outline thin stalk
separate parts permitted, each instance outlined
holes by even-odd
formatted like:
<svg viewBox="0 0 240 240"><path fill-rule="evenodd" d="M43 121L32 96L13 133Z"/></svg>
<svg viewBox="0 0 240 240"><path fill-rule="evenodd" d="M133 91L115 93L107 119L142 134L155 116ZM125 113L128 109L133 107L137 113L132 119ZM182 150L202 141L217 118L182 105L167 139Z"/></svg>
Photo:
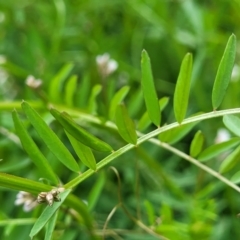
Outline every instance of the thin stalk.
<svg viewBox="0 0 240 240"><path fill-rule="evenodd" d="M240 113L240 108L234 108L236 109L231 109L211 112L191 117L184 120L181 124L182 125L188 124L194 122L206 120L211 118L220 117L226 115L235 114ZM107 156L107 157L101 160L97 165L97 169L96 171L99 170L109 163L111 162L116 158L122 155L126 152L132 149L137 146L132 144L127 144L121 148ZM144 135L138 132L139 138L137 142L137 145L139 145L144 142L149 140L158 135L161 133L176 127L180 124L176 122L171 124L170 124L157 129L149 133ZM93 174L96 172L94 171L90 169L89 169L63 186L66 188L73 188ZM231 183L231 187L232 187L239 192L238 187L230 182L219 174L215 172L212 170L214 172L213 176L217 177L218 179L223 178L223 182L228 182L227 184ZM115 126L111 121L110 123L109 121L104 124L109 127L113 127ZM210 173L208 168L206 167L205 169L205 165L201 164L201 168L206 171Z"/></svg>

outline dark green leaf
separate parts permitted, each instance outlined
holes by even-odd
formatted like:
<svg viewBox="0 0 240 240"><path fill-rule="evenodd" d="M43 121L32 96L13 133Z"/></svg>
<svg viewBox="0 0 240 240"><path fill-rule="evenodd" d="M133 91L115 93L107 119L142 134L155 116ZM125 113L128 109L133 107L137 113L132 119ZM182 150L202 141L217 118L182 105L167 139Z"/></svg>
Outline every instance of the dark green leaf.
<svg viewBox="0 0 240 240"><path fill-rule="evenodd" d="M144 49L142 52L141 66L142 72L142 82L141 80L142 85L142 89L144 97L147 110L149 117L154 124L159 127L160 125L161 117L156 90L154 84L154 80L152 74L150 59L146 51Z"/></svg>
<svg viewBox="0 0 240 240"><path fill-rule="evenodd" d="M57 185L59 181L58 178L52 169L46 158L44 156L40 151L37 146L28 133L19 119L19 118L16 111L13 111L12 115L15 127L15 128L20 139L23 147L30 157L33 162L38 168L41 174L45 177L51 181L56 185Z"/></svg>
<svg viewBox="0 0 240 240"><path fill-rule="evenodd" d="M224 142L217 144L211 146L207 148L198 156L198 160L202 162L205 162L222 153L234 147L239 144L240 140L240 138L238 138L236 137Z"/></svg>
<svg viewBox="0 0 240 240"><path fill-rule="evenodd" d="M219 171L220 173L224 173L230 170L238 163L239 163L240 159L240 146L238 147L230 154L228 156L222 163L220 166Z"/></svg>
<svg viewBox="0 0 240 240"><path fill-rule="evenodd" d="M24 102L23 101L22 106L23 110L31 123L41 138L49 149L56 157L59 161L60 161L67 167L71 170L75 172L79 172L80 170L78 165L73 157L68 150L64 145L59 139L55 133L50 129L37 112L33 109L31 107L28 103Z"/></svg>
<svg viewBox="0 0 240 240"><path fill-rule="evenodd" d="M137 136L134 123L130 117L129 116L126 108L125 105L121 104L117 106L115 119L118 129L119 133L124 140L129 143L131 143L135 145L137 141Z"/></svg>
<svg viewBox="0 0 240 240"><path fill-rule="evenodd" d="M67 135L70 141L73 148L78 156L82 162L82 163L88 167L93 170L96 170L96 161L91 149L85 145L78 141L71 135L66 132Z"/></svg>
<svg viewBox="0 0 240 240"><path fill-rule="evenodd" d="M177 81L175 90L174 95L174 109L175 117L178 123L181 123L185 117L187 109L189 96L191 79L192 67L192 54L188 53L187 53L184 58L182 62L179 74Z"/></svg>
<svg viewBox="0 0 240 240"><path fill-rule="evenodd" d="M232 34L229 39L226 46L225 50L218 68L217 74L214 83L212 94L212 99L213 109L215 110L218 108L222 101L224 97L231 78L232 71L234 64L236 52L236 35Z"/></svg>
<svg viewBox="0 0 240 240"><path fill-rule="evenodd" d="M70 193L71 191L71 189L66 189L65 191L59 194L61 201L60 202L56 202L51 206L47 206L35 223L32 229L31 230L30 235L29 235L31 239L44 227L49 220L55 213L63 203L64 201Z"/></svg>
<svg viewBox="0 0 240 240"><path fill-rule="evenodd" d="M61 102L61 95L60 95L63 82L69 74L73 68L75 66L71 63L68 63L59 71L55 77L51 80L49 90L49 96L51 101L56 102Z"/></svg>
<svg viewBox="0 0 240 240"><path fill-rule="evenodd" d="M202 150L204 141L204 137L201 131L198 131L195 135L191 143L190 148L190 154L192 157L196 157Z"/></svg>
<svg viewBox="0 0 240 240"><path fill-rule="evenodd" d="M50 111L51 113L69 134L70 134L76 139L83 144L89 147L98 151L112 151L112 148L106 143L89 133L74 122L70 116L66 113L61 113L57 111L58 110L52 108Z"/></svg>
<svg viewBox="0 0 240 240"><path fill-rule="evenodd" d="M224 124L231 132L240 137L240 120L237 116L231 115L225 115L223 118L223 122Z"/></svg>
<svg viewBox="0 0 240 240"><path fill-rule="evenodd" d="M110 120L114 120L116 108L117 108L117 105L121 103L129 91L129 86L125 86L123 87L114 95L110 104L109 113L109 118Z"/></svg>

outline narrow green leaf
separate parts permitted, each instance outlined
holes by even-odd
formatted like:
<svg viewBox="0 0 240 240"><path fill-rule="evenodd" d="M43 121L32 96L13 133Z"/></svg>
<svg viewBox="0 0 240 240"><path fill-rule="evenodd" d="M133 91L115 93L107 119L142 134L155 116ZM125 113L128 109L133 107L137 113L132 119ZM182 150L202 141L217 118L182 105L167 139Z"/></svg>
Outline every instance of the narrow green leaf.
<svg viewBox="0 0 240 240"><path fill-rule="evenodd" d="M137 127L139 131L144 131L151 123L151 121L148 115L148 112L145 112L140 119L138 123L138 127ZM169 101L169 98L168 97L164 97L159 100L160 113L161 112L162 112L167 105Z"/></svg>
<svg viewBox="0 0 240 240"><path fill-rule="evenodd" d="M58 214L58 209L50 219L47 225L45 236L44 240L51 240L57 220Z"/></svg>
<svg viewBox="0 0 240 240"><path fill-rule="evenodd" d="M61 94L60 96L62 86L65 79L69 74L73 68L75 66L71 63L68 63L59 71L55 77L51 80L49 88L49 96L51 101L56 102L61 102Z"/></svg>
<svg viewBox="0 0 240 240"><path fill-rule="evenodd" d="M77 106L79 106L81 108L86 108L90 93L91 83L90 79L88 75L84 75L83 78L80 83L79 87L76 91L76 100Z"/></svg>
<svg viewBox="0 0 240 240"><path fill-rule="evenodd" d="M30 157L33 162L37 167L42 175L44 177L48 179L54 183L56 186L59 182L58 178L55 174L47 160L41 152L24 127L20 120L16 111L15 109L12 114L13 119L16 131L19 137L23 147Z"/></svg>
<svg viewBox="0 0 240 240"><path fill-rule="evenodd" d="M198 157L198 160L202 162L205 162L222 153L234 147L239 144L240 140L240 138L238 138L236 137L224 142L217 144L211 146L207 148L203 151L201 153Z"/></svg>
<svg viewBox="0 0 240 240"><path fill-rule="evenodd" d="M228 156L222 163L220 166L219 171L221 174L226 172L230 170L239 162L240 158L240 146L238 147L230 154Z"/></svg>
<svg viewBox="0 0 240 240"><path fill-rule="evenodd" d="M77 84L77 77L78 76L75 75L71 76L67 82L65 92L65 103L69 106L73 106L74 94L76 90Z"/></svg>
<svg viewBox="0 0 240 240"><path fill-rule="evenodd" d="M109 113L109 118L110 120L114 120L115 115L115 111L117 107L118 104L120 104L128 93L130 88L128 87L130 86L125 86L121 88L113 97L110 104Z"/></svg>
<svg viewBox="0 0 240 240"><path fill-rule="evenodd" d="M91 149L85 145L78 141L71 135L66 132L67 136L69 139L73 148L81 161L82 161L82 163L88 167L93 170L96 170L96 161Z"/></svg>
<svg viewBox="0 0 240 240"><path fill-rule="evenodd" d="M195 135L191 143L190 148L190 154L192 157L196 157L202 150L204 141L204 137L201 131L198 131Z"/></svg>
<svg viewBox="0 0 240 240"><path fill-rule="evenodd" d="M155 216L154 209L151 203L147 200L145 200L144 203L147 213L148 221L149 226L154 226L156 218Z"/></svg>
<svg viewBox="0 0 240 240"><path fill-rule="evenodd" d="M102 86L98 84L94 86L91 93L88 104L88 109L90 113L95 114L96 114L97 110L97 102L96 97L98 96L102 89Z"/></svg>
<svg viewBox="0 0 240 240"><path fill-rule="evenodd" d="M174 111L175 117L178 123L181 123L185 117L187 109L189 96L191 79L192 67L192 55L191 53L187 53L184 58L182 62L180 70L175 89L174 96Z"/></svg>
<svg viewBox="0 0 240 240"><path fill-rule="evenodd" d="M71 191L71 189L66 189L65 191L59 194L61 201L60 202L56 202L51 206L47 206L35 223L32 229L31 230L30 235L29 235L31 239L44 227L49 220L55 213L60 207L63 203L64 201L70 193Z"/></svg>
<svg viewBox="0 0 240 240"><path fill-rule="evenodd" d="M174 128L165 132L163 132L160 134L159 135L159 140L163 142L169 143L170 144L174 144L181 140L181 139L189 133L198 122L194 122L194 123L187 124L185 125L181 125Z"/></svg>
<svg viewBox="0 0 240 240"><path fill-rule="evenodd" d="M230 180L231 181L236 184L239 184L240 182L240 171L239 171L233 175Z"/></svg>
<svg viewBox="0 0 240 240"><path fill-rule="evenodd" d="M105 175L102 173L101 173L98 178L91 190L88 196L88 208L90 211L93 210L99 198L105 183Z"/></svg>
<svg viewBox="0 0 240 240"><path fill-rule="evenodd" d="M64 129L76 139L83 144L89 147L98 151L112 151L112 148L106 143L89 133L74 122L70 116L66 113L61 113L57 111L58 110L52 108L50 111L51 113L58 122L62 125Z"/></svg>
<svg viewBox="0 0 240 240"><path fill-rule="evenodd" d="M59 161L60 161L67 167L71 170L75 172L79 172L80 170L78 165L73 157L68 150L53 131L50 129L37 112L33 109L31 107L27 102L23 102L22 105L22 109L37 132L38 134L45 143L48 148L56 157Z"/></svg>
<svg viewBox="0 0 240 240"><path fill-rule="evenodd" d="M116 110L116 114L115 119L116 123L119 133L124 140L129 143L131 143L135 145L137 141L137 136L134 123L130 117L129 116L126 108L125 105L121 104L117 106Z"/></svg>
<svg viewBox="0 0 240 240"><path fill-rule="evenodd" d="M240 137L240 120L237 116L231 115L226 115L224 116L223 117L223 122L224 124L231 132Z"/></svg>
<svg viewBox="0 0 240 240"><path fill-rule="evenodd" d="M28 179L19 177L12 175L4 173L0 173L0 186L3 187L19 191L24 191L29 192L33 194L37 194L42 191L47 191L51 190L51 187L42 183Z"/></svg>
<svg viewBox="0 0 240 240"><path fill-rule="evenodd" d="M224 97L231 78L232 71L234 64L236 52L236 35L232 34L229 39L226 46L225 50L218 68L217 74L214 83L212 94L212 99L213 109L215 110L218 108L222 101Z"/></svg>
<svg viewBox="0 0 240 240"><path fill-rule="evenodd" d="M149 117L154 124L158 127L160 126L161 117L156 90L154 84L154 80L152 74L150 59L147 52L144 49L142 52L141 66L142 72L142 79L141 81L142 85L142 89L146 106Z"/></svg>

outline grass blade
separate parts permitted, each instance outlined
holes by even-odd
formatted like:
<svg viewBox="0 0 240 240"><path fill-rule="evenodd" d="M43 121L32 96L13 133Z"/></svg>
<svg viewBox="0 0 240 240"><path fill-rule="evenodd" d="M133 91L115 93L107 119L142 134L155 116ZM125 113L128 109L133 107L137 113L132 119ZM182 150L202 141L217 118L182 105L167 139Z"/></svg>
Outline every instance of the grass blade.
<svg viewBox="0 0 240 240"><path fill-rule="evenodd" d="M77 77L78 76L74 75L70 77L67 82L65 92L65 103L69 106L73 106L74 95L77 85Z"/></svg>
<svg viewBox="0 0 240 240"><path fill-rule="evenodd" d="M55 213L63 203L64 201L70 193L71 191L71 189L68 189L63 192L59 194L61 201L60 202L56 202L51 206L47 206L35 223L32 229L31 230L30 235L29 235L31 239L44 227L49 220Z"/></svg>
<svg viewBox="0 0 240 240"><path fill-rule="evenodd" d="M22 104L22 108L24 112L35 129L50 151L55 155L57 159L63 163L66 167L75 172L79 172L80 170L78 165L73 157L68 150L53 131L50 129L37 112L33 109L31 107L28 103L24 102Z"/></svg>
<svg viewBox="0 0 240 240"><path fill-rule="evenodd" d="M62 86L65 79L70 73L74 66L72 63L68 63L59 71L55 77L51 80L49 88L49 96L51 101L56 102L61 102L61 97L60 95Z"/></svg>
<svg viewBox="0 0 240 240"><path fill-rule="evenodd" d="M178 123L181 123L185 117L187 109L189 96L191 79L192 67L192 55L191 53L187 53L184 58L182 62L179 74L176 85L174 96L174 111L175 117Z"/></svg>
<svg viewBox="0 0 240 240"><path fill-rule="evenodd" d="M91 92L91 93L88 104L88 109L90 113L95 114L96 114L97 110L97 101L96 99L98 95L99 95L102 90L102 86L98 84L94 86Z"/></svg>
<svg viewBox="0 0 240 240"><path fill-rule="evenodd" d="M132 119L129 116L126 108L124 104L121 104L117 106L115 119L118 129L119 133L124 140L129 143L131 143L135 145L137 141L137 136L134 123Z"/></svg>
<svg viewBox="0 0 240 240"><path fill-rule="evenodd" d="M142 89L146 106L149 117L154 124L158 127L160 126L161 117L156 90L154 84L154 80L152 74L150 59L146 51L144 49L142 52L141 66L142 72L142 79L141 81L142 85Z"/></svg>
<svg viewBox="0 0 240 240"><path fill-rule="evenodd" d="M41 152L24 127L20 120L16 111L15 109L12 114L13 119L16 131L19 137L23 147L33 162L37 167L42 175L46 178L53 182L56 186L59 182L58 178L52 169L50 165L47 160Z"/></svg>
<svg viewBox="0 0 240 240"><path fill-rule="evenodd" d="M232 34L229 39L226 46L225 50L218 68L217 74L215 79L213 88L212 93L212 101L213 109L215 110L218 108L222 101L224 97L231 78L232 71L234 64L236 52L236 35Z"/></svg>

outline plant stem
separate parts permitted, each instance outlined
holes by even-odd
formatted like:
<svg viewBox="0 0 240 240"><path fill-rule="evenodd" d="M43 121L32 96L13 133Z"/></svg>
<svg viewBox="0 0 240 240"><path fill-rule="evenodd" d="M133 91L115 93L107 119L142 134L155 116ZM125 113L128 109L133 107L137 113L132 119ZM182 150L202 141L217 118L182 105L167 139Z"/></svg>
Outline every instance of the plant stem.
<svg viewBox="0 0 240 240"><path fill-rule="evenodd" d="M181 152L181 156L191 162L205 171L206 171L214 176L234 189L240 193L240 189L234 184L213 170L202 164L195 159L176 149L167 144L165 145L159 141L157 144L161 143L163 147L167 148L171 151L176 152L177 150L178 156ZM216 111L195 116L185 119L181 124L183 125L194 122L201 121L208 119L222 116L231 114L235 114L240 113L240 108L236 108L234 109L230 109L226 110ZM153 142L158 141L157 139L151 139L161 133L176 127L180 125L176 121L175 123L170 124L157 129L149 133L144 135L140 133L137 134L140 136L136 144L139 145L144 142L149 140ZM97 170L99 170L112 161L116 158L122 155L126 152L134 148L136 146L132 144L128 144L123 147L112 153L105 158L100 161L97 165ZM90 169L89 169L63 186L66 188L73 188L96 172ZM106 121L105 125L112 128L115 128L115 126L112 122ZM93 121L96 123L96 118L94 117Z"/></svg>

